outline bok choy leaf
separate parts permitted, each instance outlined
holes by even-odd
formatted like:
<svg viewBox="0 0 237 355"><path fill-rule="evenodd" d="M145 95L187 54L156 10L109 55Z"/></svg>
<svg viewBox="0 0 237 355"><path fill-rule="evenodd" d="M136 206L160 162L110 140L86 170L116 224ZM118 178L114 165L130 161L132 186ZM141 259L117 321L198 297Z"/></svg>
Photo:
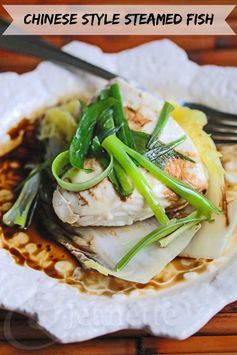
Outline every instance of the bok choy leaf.
<svg viewBox="0 0 237 355"><path fill-rule="evenodd" d="M165 226L161 226L154 230L135 244L126 254L115 266L115 270L118 271L122 270L139 251L149 245L153 243L158 241L160 242L160 246L165 247L176 238L184 233L188 228L192 228L195 225L208 219L204 217L199 217L196 211L190 215L188 217L176 220L172 220L167 224ZM162 242L163 239L163 244Z"/></svg>

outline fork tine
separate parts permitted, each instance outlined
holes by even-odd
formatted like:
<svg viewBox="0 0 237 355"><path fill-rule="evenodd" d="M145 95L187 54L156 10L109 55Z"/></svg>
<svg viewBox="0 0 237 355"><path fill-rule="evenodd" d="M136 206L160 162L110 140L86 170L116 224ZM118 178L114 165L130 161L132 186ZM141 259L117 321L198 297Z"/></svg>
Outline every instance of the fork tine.
<svg viewBox="0 0 237 355"><path fill-rule="evenodd" d="M237 116L236 114L232 114L216 110L206 106L200 104L192 103L185 102L183 105L192 109L196 109L202 111L206 114L209 121L213 121L217 123L217 120L219 123L223 123L229 125L237 126Z"/></svg>
<svg viewBox="0 0 237 355"><path fill-rule="evenodd" d="M221 144L219 143L226 144L232 144L237 143L237 135L231 135L227 134L229 135L219 134L212 134L211 136L212 138L215 142Z"/></svg>
<svg viewBox="0 0 237 355"><path fill-rule="evenodd" d="M209 124L209 123L205 126L205 130L211 133L217 132L215 133L221 133L233 135L237 135L237 127L235 126L219 125Z"/></svg>
<svg viewBox="0 0 237 355"><path fill-rule="evenodd" d="M219 111L213 109L200 104L185 102L184 106L202 111L206 114L208 122L204 128L207 133L211 134L212 139L218 144L237 144L237 115L227 113Z"/></svg>
<svg viewBox="0 0 237 355"><path fill-rule="evenodd" d="M235 119L231 119L233 120L224 117L208 115L207 113L206 117L207 116L208 121L214 124L214 123L220 125L228 126L237 127L237 118Z"/></svg>
<svg viewBox="0 0 237 355"><path fill-rule="evenodd" d="M237 143L237 129L230 129L230 127L226 126L218 126L210 124L207 124L204 129L207 133L211 134L212 139L216 142L214 143L223 144L233 144Z"/></svg>
<svg viewBox="0 0 237 355"><path fill-rule="evenodd" d="M234 114L221 111L217 110L214 109L201 104L186 102L182 105L184 106L195 109L199 110L203 110L201 111L206 112L212 115L221 116L225 115L224 116L229 118L232 119L237 119L237 114Z"/></svg>
<svg viewBox="0 0 237 355"><path fill-rule="evenodd" d="M221 144L221 145L225 144L232 145L237 144L237 141L232 141L226 140L220 139L222 140L216 139L218 140L213 139L216 145L217 144Z"/></svg>

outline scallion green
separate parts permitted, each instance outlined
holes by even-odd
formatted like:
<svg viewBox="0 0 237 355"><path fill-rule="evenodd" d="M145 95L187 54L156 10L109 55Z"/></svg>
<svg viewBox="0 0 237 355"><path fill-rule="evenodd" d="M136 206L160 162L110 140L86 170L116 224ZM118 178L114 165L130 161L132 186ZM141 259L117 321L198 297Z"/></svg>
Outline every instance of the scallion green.
<svg viewBox="0 0 237 355"><path fill-rule="evenodd" d="M79 168L83 169L85 157L89 149L93 135L94 128L97 122L98 118L104 110L108 110L108 108L113 106L117 102L112 98L108 98L101 101L95 102L86 107L83 114L81 119L80 119L78 127L75 136L74 136L70 145L69 152L70 162L73 167Z"/></svg>
<svg viewBox="0 0 237 355"><path fill-rule="evenodd" d="M168 236L172 236L172 233L178 231L181 236L186 229L185 225L188 224L190 228L196 224L206 220L206 218L197 216L199 215L195 212L188 217L176 220L172 220L167 224L165 226L161 226L154 230L146 236L137 242L115 266L115 271L121 271L139 251L151 244L160 240Z"/></svg>
<svg viewBox="0 0 237 355"><path fill-rule="evenodd" d="M52 166L52 172L59 185L60 186L64 189L69 191L76 192L83 191L91 188L96 185L106 177L110 174L113 168L113 158L111 154L110 156L110 161L108 167L100 173L97 176L80 183L75 183L68 181L67 181L60 177L63 173L65 168L69 165L70 161L69 155L69 151L67 151L60 153L54 160ZM66 175L70 176L70 172Z"/></svg>
<svg viewBox="0 0 237 355"><path fill-rule="evenodd" d="M124 149L125 144L121 142L115 135L108 136L103 142L102 145L106 150L109 153L118 161L132 181L137 190L138 190L147 202L157 219L161 224L166 224L169 220L163 208L158 201L151 187L140 170L139 169L128 155ZM122 145L121 147L120 141Z"/></svg>
<svg viewBox="0 0 237 355"><path fill-rule="evenodd" d="M115 124L117 127L121 127L120 131L118 133L118 137L127 145L132 148L135 148L133 136L131 131L128 125L128 121L126 117L125 116L123 104L119 86L117 83L111 85L110 90L110 94L115 100L116 98L117 104L113 106L114 116L114 120Z"/></svg>
<svg viewBox="0 0 237 355"><path fill-rule="evenodd" d="M163 184L169 188L173 191L178 195L184 198L190 205L194 207L203 215L210 218L212 213L220 213L221 211L215 206L204 196L200 193L191 187L190 185L171 176L149 160L146 157L127 146L122 142L115 136L108 136L102 144L109 150L111 146L115 146L122 151L126 152L142 166L147 170ZM115 156L116 160L118 158Z"/></svg>
<svg viewBox="0 0 237 355"><path fill-rule="evenodd" d="M2 219L3 223L11 227L15 225L19 226L21 228L26 228L30 218L30 215L33 214L33 209L32 207L37 196L40 184L40 174L38 173L34 174L35 169L31 173L31 177L25 182L21 191L18 197L12 207L4 214Z"/></svg>
<svg viewBox="0 0 237 355"><path fill-rule="evenodd" d="M165 102L163 106L158 119L155 127L152 134L147 146L147 148L152 148L155 143L159 138L169 118L170 114L174 109L173 104L172 106L169 102Z"/></svg>

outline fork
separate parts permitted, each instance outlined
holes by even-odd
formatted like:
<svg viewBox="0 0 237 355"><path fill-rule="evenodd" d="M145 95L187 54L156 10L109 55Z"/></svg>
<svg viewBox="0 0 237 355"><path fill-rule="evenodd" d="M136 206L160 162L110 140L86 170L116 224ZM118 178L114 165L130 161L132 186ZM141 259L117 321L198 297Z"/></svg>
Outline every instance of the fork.
<svg viewBox="0 0 237 355"><path fill-rule="evenodd" d="M237 115L233 114L227 113L213 109L209 107L196 103L185 102L183 105L192 109L200 110L206 114L208 122L204 128L207 133L211 134L213 140L217 143L224 144L228 144L237 143Z"/></svg>
<svg viewBox="0 0 237 355"><path fill-rule="evenodd" d="M117 75L65 52L60 49L34 36L0 36L0 48L8 49L17 52L38 57L55 62L56 64L77 68L107 80L117 77ZM216 143L228 144L237 143L237 114L231 114L215 110L209 107L196 103L186 102L182 105L195 109L201 110L207 115L208 123L205 127L206 132L212 135L212 137ZM10 23L0 18L0 33L3 33Z"/></svg>

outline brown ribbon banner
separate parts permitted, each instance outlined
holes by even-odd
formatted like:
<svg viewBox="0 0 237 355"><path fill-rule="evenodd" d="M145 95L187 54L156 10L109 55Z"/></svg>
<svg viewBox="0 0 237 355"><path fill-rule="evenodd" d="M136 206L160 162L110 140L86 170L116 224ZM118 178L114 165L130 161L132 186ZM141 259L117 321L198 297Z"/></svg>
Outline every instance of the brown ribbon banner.
<svg viewBox="0 0 237 355"><path fill-rule="evenodd" d="M12 22L2 35L111 35L234 35L235 33L226 21L226 19L235 6L233 5L2 5L13 19Z"/></svg>

